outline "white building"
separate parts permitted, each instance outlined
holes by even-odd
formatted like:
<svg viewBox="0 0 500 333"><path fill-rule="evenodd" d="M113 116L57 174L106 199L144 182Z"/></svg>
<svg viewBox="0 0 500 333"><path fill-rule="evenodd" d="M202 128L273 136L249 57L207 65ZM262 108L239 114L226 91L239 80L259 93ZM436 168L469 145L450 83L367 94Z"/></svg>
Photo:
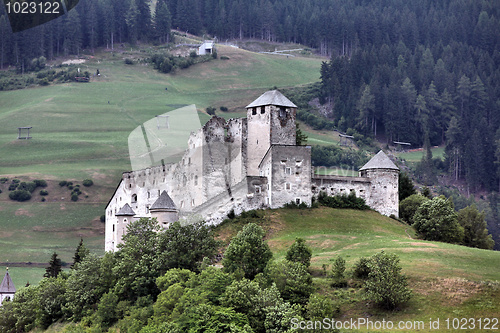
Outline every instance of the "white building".
<svg viewBox="0 0 500 333"><path fill-rule="evenodd" d="M8 267L6 271L6 272L1 284L0 285L0 307L5 299L8 298L11 300L15 297L14 296L16 289L8 271Z"/></svg>

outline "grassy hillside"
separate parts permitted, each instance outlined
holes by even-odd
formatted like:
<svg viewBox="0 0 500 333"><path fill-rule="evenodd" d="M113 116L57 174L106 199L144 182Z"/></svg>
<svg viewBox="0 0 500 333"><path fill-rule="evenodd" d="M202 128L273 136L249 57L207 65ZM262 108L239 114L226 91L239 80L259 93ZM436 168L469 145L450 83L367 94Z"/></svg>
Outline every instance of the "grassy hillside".
<svg viewBox="0 0 500 333"><path fill-rule="evenodd" d="M95 252L102 252L104 245L103 225L99 219L123 172L131 169L128 153L128 135L138 126L158 115L185 105L194 104L198 107L201 124L210 118L203 110L209 106L227 106L230 112L217 114L226 118L246 116L244 107L265 91L274 87L288 87L307 84L319 80L320 59L259 54L227 46L218 46L219 59L196 65L172 74L162 74L145 64L125 65L124 58L138 59L146 57L146 52L155 51L148 47L97 52L94 56L84 56L86 62L75 66L94 74L98 68L102 76L92 78L91 83L68 83L18 90L0 92L0 177L17 178L22 180L43 179L49 181L47 201L42 203L39 195L24 203L12 202L8 197L8 183L0 186L0 254L0 263L31 262L47 263L53 251L57 252L63 261L70 262L80 238ZM57 183L62 180L80 182L87 177L93 179L95 184L88 197L75 203L68 199L70 194L58 189ZM28 280L33 282L32 268L12 268L12 276L23 284ZM32 140L17 140L17 127L32 126ZM227 56L229 60L221 60L220 56ZM50 65L60 64L65 58Z"/></svg>
<svg viewBox="0 0 500 333"><path fill-rule="evenodd" d="M266 238L276 258L283 258L287 250L297 237L303 237L313 252L311 263L315 286L321 293L329 295L341 306L341 320L355 319L369 316L370 320L415 321L424 321L428 330L429 318L441 318L441 328L445 327L443 320L447 318L486 318L498 317L500 310L500 262L500 252L469 248L461 246L415 239L414 233L409 226L371 211L342 210L322 207L317 209L282 209L264 212L264 218L253 220L262 226L267 232ZM339 255L345 258L348 271L360 257L367 257L383 250L400 256L403 273L407 275L414 295L408 306L396 312L386 312L367 306L360 288L337 289L330 287L328 279L323 276L322 266L326 264L331 271L333 259ZM227 242L243 227L244 222L230 222L222 225L217 229L220 238Z"/></svg>

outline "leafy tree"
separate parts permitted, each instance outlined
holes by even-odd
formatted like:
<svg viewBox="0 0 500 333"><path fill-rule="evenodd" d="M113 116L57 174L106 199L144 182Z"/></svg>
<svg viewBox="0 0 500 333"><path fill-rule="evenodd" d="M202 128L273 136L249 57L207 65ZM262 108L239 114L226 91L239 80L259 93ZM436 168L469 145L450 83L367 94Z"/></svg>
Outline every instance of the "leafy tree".
<svg viewBox="0 0 500 333"><path fill-rule="evenodd" d="M56 278L62 271L62 264L61 259L59 259L57 254L58 253L54 252L49 262L49 266L47 268L46 266L46 271L44 275L44 277L48 278L52 277Z"/></svg>
<svg viewBox="0 0 500 333"><path fill-rule="evenodd" d="M307 269L302 263L285 260L280 261L270 261L266 267L265 274L271 283L274 283L280 292L281 297L286 301L288 301L293 304L298 304L305 305L313 291L312 280L311 274L307 270Z"/></svg>
<svg viewBox="0 0 500 333"><path fill-rule="evenodd" d="M214 258L220 243L214 239L214 235L211 231L211 227L201 221L196 223L183 226L178 222L173 223L168 229L159 234L159 243L160 253L158 256L161 263L160 270L165 271L171 268L184 268L195 272L199 271L200 265L204 258Z"/></svg>
<svg viewBox="0 0 500 333"><path fill-rule="evenodd" d="M485 216L484 211L480 213L475 205L471 205L458 211L457 219L459 224L464 228L464 233L463 244L470 247L475 247L485 249L493 249L494 243L492 236L488 234L487 225L485 220Z"/></svg>
<svg viewBox="0 0 500 333"><path fill-rule="evenodd" d="M312 251L306 244L304 238L297 238L293 244L291 245L286 254L286 259L293 262L297 262L301 263L307 267L311 266L310 265L310 260L312 255Z"/></svg>
<svg viewBox="0 0 500 333"><path fill-rule="evenodd" d="M117 295L111 292L112 293L106 293L101 297L97 307L96 315L98 323L102 325L103 327L107 327L111 326L114 322L118 320L117 305L119 299Z"/></svg>
<svg viewBox="0 0 500 333"><path fill-rule="evenodd" d="M333 304L332 300L328 296L320 295L322 294L313 293L310 297L306 307L306 318L313 321L318 320L322 320L325 318L332 318L339 313L339 308ZM338 332L338 330L334 330L334 332Z"/></svg>
<svg viewBox="0 0 500 333"><path fill-rule="evenodd" d="M36 318L36 326L45 329L49 327L53 323L64 317L63 308L67 301L66 297L67 281L65 277L64 278L61 273L57 278L50 278L42 280L37 288L36 299L37 305Z"/></svg>
<svg viewBox="0 0 500 333"><path fill-rule="evenodd" d="M369 264L370 270L365 286L366 292L366 298L384 309L392 310L403 304L409 300L412 293L408 286L405 276L401 272L402 269L399 263L399 258L394 254L386 253L383 251L371 257Z"/></svg>
<svg viewBox="0 0 500 333"><path fill-rule="evenodd" d="M439 241L451 243L461 243L463 239L464 233L463 227L458 224L456 215L453 204L450 200L447 200L443 195L424 202L420 206L413 217L414 223L413 225L415 229L423 239L428 240Z"/></svg>
<svg viewBox="0 0 500 333"><path fill-rule="evenodd" d="M413 217L421 204L429 199L422 195L418 194L413 194L405 199L399 203L399 217L411 225L414 223Z"/></svg>
<svg viewBox="0 0 500 333"><path fill-rule="evenodd" d="M268 245L263 239L265 234L261 227L253 223L249 223L232 239L225 253L223 261L224 271L229 272L236 272L241 270L246 278L252 279L259 273L263 272L268 262L272 257L272 253Z"/></svg>

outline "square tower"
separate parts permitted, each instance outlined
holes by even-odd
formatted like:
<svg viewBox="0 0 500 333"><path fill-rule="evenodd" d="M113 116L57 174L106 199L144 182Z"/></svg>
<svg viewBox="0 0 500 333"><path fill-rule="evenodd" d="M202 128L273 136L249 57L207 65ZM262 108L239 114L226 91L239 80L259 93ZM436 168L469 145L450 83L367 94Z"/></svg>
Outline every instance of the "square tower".
<svg viewBox="0 0 500 333"><path fill-rule="evenodd" d="M277 90L274 90L266 92L247 106L247 122L248 126L247 147L247 174L250 176L259 176L259 165L271 145L296 145L296 108L298 107Z"/></svg>

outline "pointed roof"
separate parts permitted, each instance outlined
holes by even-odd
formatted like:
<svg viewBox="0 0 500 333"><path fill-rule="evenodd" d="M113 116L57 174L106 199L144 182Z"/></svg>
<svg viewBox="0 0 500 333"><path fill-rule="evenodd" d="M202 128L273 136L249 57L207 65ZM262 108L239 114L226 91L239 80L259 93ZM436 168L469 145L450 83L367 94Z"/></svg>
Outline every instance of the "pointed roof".
<svg viewBox="0 0 500 333"><path fill-rule="evenodd" d="M132 209L128 203L127 203L114 215L117 216L132 216L136 215L136 214Z"/></svg>
<svg viewBox="0 0 500 333"><path fill-rule="evenodd" d="M381 149L377 154L366 163L360 170L360 171L370 169L386 169L399 170L399 169L389 158Z"/></svg>
<svg viewBox="0 0 500 333"><path fill-rule="evenodd" d="M16 289L8 271L8 268L7 271L0 286L0 293L10 293L14 294L16 291Z"/></svg>
<svg viewBox="0 0 500 333"><path fill-rule="evenodd" d="M150 211L155 210L166 210L164 209L172 210L176 210L176 207L173 201L166 191L163 191L160 195L160 196L153 204L150 208Z"/></svg>
<svg viewBox="0 0 500 333"><path fill-rule="evenodd" d="M270 105L289 107L297 108L297 106L293 103L280 92L277 90L272 90L266 92L259 97L254 101L247 106L246 108L261 106Z"/></svg>

